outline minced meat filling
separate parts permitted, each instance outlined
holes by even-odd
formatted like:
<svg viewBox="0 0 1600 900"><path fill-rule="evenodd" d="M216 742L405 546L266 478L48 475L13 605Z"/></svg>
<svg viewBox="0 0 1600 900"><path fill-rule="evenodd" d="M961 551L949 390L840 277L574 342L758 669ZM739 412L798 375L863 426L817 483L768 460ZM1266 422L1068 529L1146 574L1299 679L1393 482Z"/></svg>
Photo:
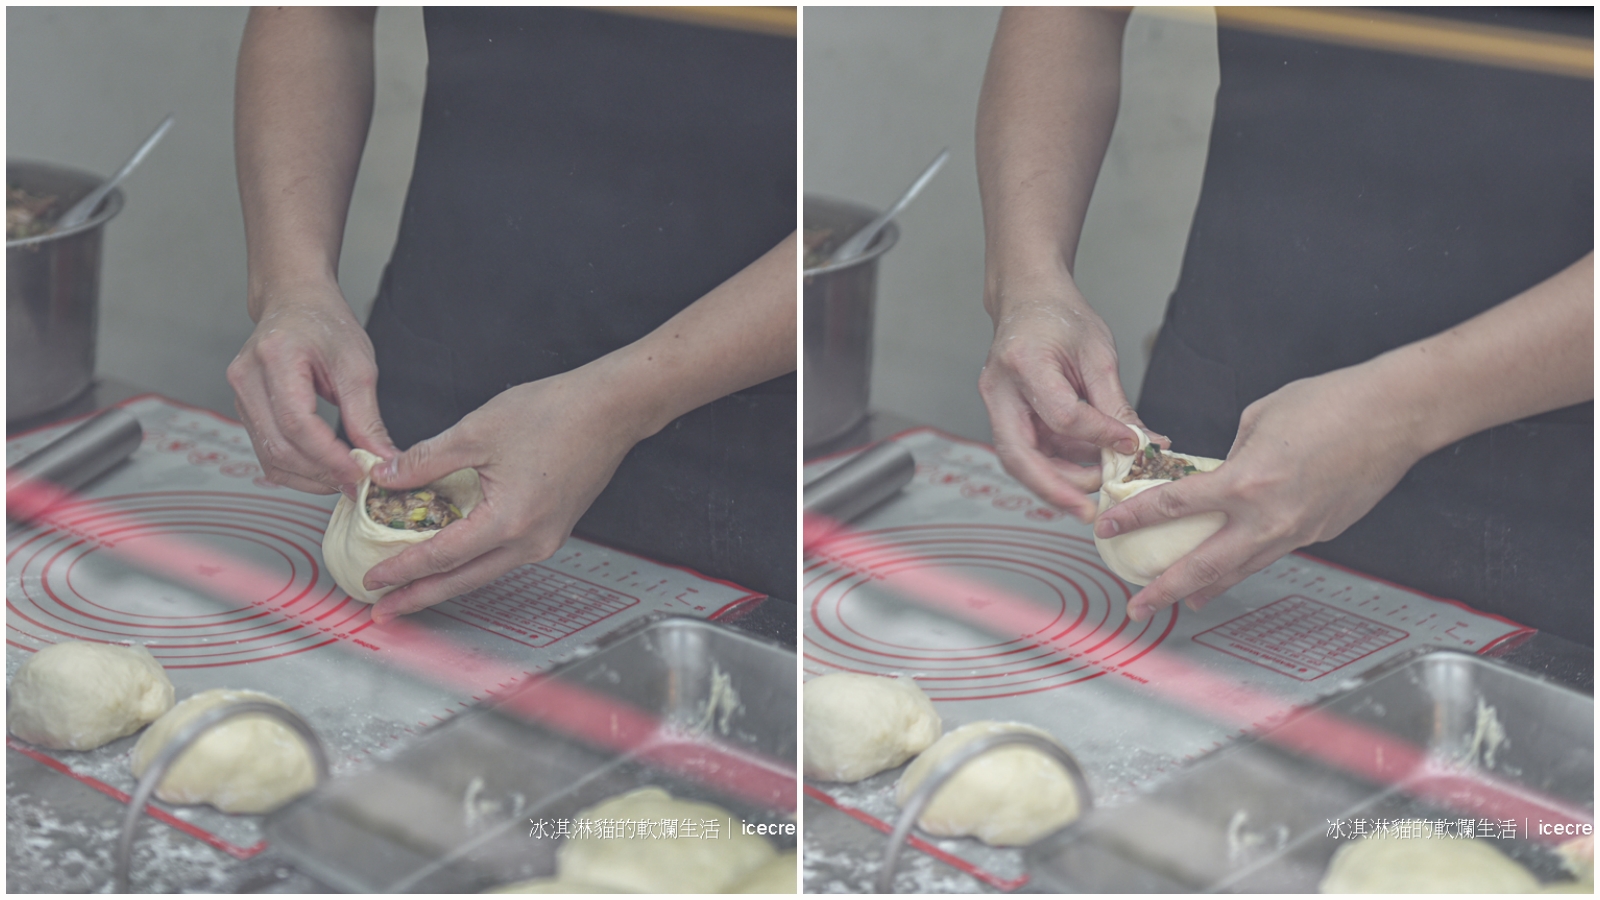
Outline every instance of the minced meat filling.
<svg viewBox="0 0 1600 900"><path fill-rule="evenodd" d="M37 195L15 186L7 185L7 198L6 239L12 240L35 236L46 232L52 226L57 198L53 195Z"/></svg>
<svg viewBox="0 0 1600 900"><path fill-rule="evenodd" d="M1176 480L1186 475L1197 471L1196 467L1179 458L1165 454L1152 442L1136 457L1123 483L1128 483L1139 480L1153 479L1162 480Z"/></svg>
<svg viewBox="0 0 1600 900"><path fill-rule="evenodd" d="M832 229L805 228L803 232L804 257L803 268L808 269L819 267L825 264L833 248L829 243L832 236Z"/></svg>
<svg viewBox="0 0 1600 900"><path fill-rule="evenodd" d="M366 496L366 511L374 522L392 528L418 531L442 528L462 518L461 511L431 489L391 491L372 484Z"/></svg>

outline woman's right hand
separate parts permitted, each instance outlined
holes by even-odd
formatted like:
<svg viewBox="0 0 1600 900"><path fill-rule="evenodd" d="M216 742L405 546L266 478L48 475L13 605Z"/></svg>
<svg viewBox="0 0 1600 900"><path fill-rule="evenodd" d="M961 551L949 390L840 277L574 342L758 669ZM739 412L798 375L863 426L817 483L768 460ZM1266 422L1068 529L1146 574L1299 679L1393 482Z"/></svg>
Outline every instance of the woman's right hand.
<svg viewBox="0 0 1600 900"><path fill-rule="evenodd" d="M995 448L1005 470L1047 502L1071 511L1088 523L1097 511L1088 494L1100 488L1100 448L1132 453L1137 442L1127 423L1143 426L1122 390L1111 331L1069 280L996 300L988 306L995 311L996 330L978 386L990 416ZM1165 445L1165 438L1152 434L1152 439Z"/></svg>
<svg viewBox="0 0 1600 900"><path fill-rule="evenodd" d="M318 395L338 407L345 430L354 444L387 459L398 455L381 420L376 397L377 370L372 343L346 304L336 285L317 285L281 291L266 300L258 325L229 367L226 375L236 394L236 409L250 436L267 480L303 491L325 494L341 490L351 495L364 474L349 456L350 449L315 412Z"/></svg>
<svg viewBox="0 0 1600 900"><path fill-rule="evenodd" d="M1011 7L1001 13L979 100L975 145L985 234L985 306L995 322L995 335L979 386L989 412L995 447L1006 470L1051 505L1070 510L1087 523L1096 511L1086 495L1100 486L1100 448L1134 449L1135 435L1125 424L1139 422L1121 388L1111 333L1077 290L1072 274L1084 220L1119 108L1126 10L1083 7Z"/></svg>
<svg viewBox="0 0 1600 900"><path fill-rule="evenodd" d="M241 42L235 88L235 151L248 257L248 309L258 325L226 372L240 413L269 481L312 493L353 492L363 473L349 457L349 448L315 412L318 395L338 406L346 433L354 444L387 459L398 454L381 423L376 398L377 373L373 346L342 296L336 281L344 229L373 106L375 8L305 7L257 7L250 12Z"/></svg>

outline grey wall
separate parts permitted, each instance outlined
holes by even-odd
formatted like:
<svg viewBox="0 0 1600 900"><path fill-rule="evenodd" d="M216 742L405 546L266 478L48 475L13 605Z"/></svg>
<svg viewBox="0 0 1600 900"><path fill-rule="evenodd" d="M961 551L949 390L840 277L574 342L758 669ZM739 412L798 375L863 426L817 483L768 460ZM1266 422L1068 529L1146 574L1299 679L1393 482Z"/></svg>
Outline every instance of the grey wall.
<svg viewBox="0 0 1600 900"><path fill-rule="evenodd" d="M804 174L806 190L883 206L895 198L942 145L952 148L952 160L900 220L902 240L880 265L879 302L871 403L976 439L989 439L988 420L975 386L993 328L981 306L983 275L982 226L974 163L973 128L978 94L998 11L990 8L815 8L804 14ZM1089 213L1076 270L1080 284L1115 333L1125 388L1135 398L1147 360L1144 343L1157 327L1176 275L1198 193L1217 82L1215 20L1208 9L1175 14L1135 12L1125 42L1123 98L1119 120Z"/></svg>
<svg viewBox="0 0 1600 900"><path fill-rule="evenodd" d="M37 159L109 175L168 111L176 113L176 125L125 184L126 210L107 227L97 371L232 416L234 402L223 372L253 327L245 312L245 254L232 151L232 101L236 55L246 16L244 8L12 7L7 9L7 157ZM363 320L392 244L412 160L427 63L419 8L386 9L378 16L378 102L348 225L339 278L346 294Z"/></svg>

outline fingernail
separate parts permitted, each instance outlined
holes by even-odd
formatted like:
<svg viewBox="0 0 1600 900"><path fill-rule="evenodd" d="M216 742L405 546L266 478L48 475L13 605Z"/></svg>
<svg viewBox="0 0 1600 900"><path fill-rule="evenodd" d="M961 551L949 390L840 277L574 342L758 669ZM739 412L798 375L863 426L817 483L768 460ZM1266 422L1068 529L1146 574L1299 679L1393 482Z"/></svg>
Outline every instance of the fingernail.
<svg viewBox="0 0 1600 900"><path fill-rule="evenodd" d="M1137 451L1138 446L1135 440L1131 438L1126 438L1116 442L1115 447L1118 452L1125 454L1131 454Z"/></svg>
<svg viewBox="0 0 1600 900"><path fill-rule="evenodd" d="M1141 623L1148 617L1148 612L1144 606L1135 606L1130 604L1127 610L1127 616L1132 622Z"/></svg>
<svg viewBox="0 0 1600 900"><path fill-rule="evenodd" d="M381 590L387 587L387 584L379 581L366 580L362 583L367 591L376 591Z"/></svg>
<svg viewBox="0 0 1600 900"><path fill-rule="evenodd" d="M1097 524L1095 530L1096 536L1103 538L1112 538L1119 534L1121 529L1115 520L1107 518L1102 518Z"/></svg>
<svg viewBox="0 0 1600 900"><path fill-rule="evenodd" d="M358 488L356 484L350 483L340 485L340 492L346 497L352 500L356 499L358 495Z"/></svg>
<svg viewBox="0 0 1600 900"><path fill-rule="evenodd" d="M1202 611L1210 600L1192 598L1185 599L1185 605L1192 611L1197 613Z"/></svg>
<svg viewBox="0 0 1600 900"><path fill-rule="evenodd" d="M384 479L392 478L396 473L396 464L392 461L386 461L374 467L372 474L376 477Z"/></svg>

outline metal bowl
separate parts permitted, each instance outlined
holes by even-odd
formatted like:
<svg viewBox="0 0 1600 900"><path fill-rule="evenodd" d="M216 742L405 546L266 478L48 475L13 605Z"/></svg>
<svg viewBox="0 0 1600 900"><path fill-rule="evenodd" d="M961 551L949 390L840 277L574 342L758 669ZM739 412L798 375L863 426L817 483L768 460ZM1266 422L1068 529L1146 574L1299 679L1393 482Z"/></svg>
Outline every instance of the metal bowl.
<svg viewBox="0 0 1600 900"><path fill-rule="evenodd" d="M868 407L877 262L898 240L898 227L890 222L861 257L839 264L804 269L804 446L816 447L847 432L865 417ZM804 222L807 229L826 228L845 238L875 218L878 211L858 204L807 194L804 205Z"/></svg>
<svg viewBox="0 0 1600 900"><path fill-rule="evenodd" d="M89 388L93 378L103 226L123 209L123 194L114 189L91 217L79 226L59 232L7 241L7 419L14 422L67 404ZM59 196L58 211L63 212L105 179L93 173L36 162L7 160L7 183L34 192Z"/></svg>

